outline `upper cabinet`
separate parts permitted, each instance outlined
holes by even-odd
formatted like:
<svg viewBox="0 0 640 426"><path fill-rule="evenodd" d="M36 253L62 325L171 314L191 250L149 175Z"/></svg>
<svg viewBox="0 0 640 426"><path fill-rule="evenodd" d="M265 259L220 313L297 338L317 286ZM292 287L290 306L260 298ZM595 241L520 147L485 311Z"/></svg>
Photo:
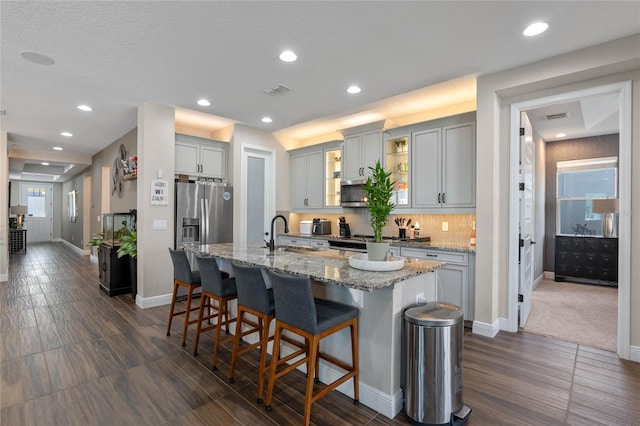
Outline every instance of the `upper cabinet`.
<svg viewBox="0 0 640 426"><path fill-rule="evenodd" d="M382 126L383 122L376 122L365 126L341 131L344 135L343 150L343 180L349 180L367 177L369 173L369 167L374 167L378 160L383 161L382 155L383 151L382 142Z"/></svg>
<svg viewBox="0 0 640 426"><path fill-rule="evenodd" d="M227 157L227 143L195 137L187 135L176 134L175 151L175 174L184 174L196 178L200 177L226 179L227 177L226 169Z"/></svg>
<svg viewBox="0 0 640 426"><path fill-rule="evenodd" d="M395 202L398 208L409 207L427 212L472 212L475 208L476 186L476 171L475 113L466 113L431 121L392 129L386 131L385 148L386 169L393 172L393 177L396 181ZM403 150L403 141L406 141L406 154Z"/></svg>
<svg viewBox="0 0 640 426"><path fill-rule="evenodd" d="M290 154L291 176L291 201L292 209L297 210L315 209L322 208L323 190L323 149L300 150Z"/></svg>

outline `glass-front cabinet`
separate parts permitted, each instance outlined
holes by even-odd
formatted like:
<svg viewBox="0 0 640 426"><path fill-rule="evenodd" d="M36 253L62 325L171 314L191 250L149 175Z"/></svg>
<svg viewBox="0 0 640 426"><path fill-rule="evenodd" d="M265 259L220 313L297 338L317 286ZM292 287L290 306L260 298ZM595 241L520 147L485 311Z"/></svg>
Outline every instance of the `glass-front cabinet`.
<svg viewBox="0 0 640 426"><path fill-rule="evenodd" d="M325 207L340 207L340 193L342 174L342 149L338 147L338 148L325 149Z"/></svg>
<svg viewBox="0 0 640 426"><path fill-rule="evenodd" d="M396 182L392 200L396 205L396 207L410 207L409 186L409 178L410 174L409 165L409 147L410 135L402 135L389 138L385 140L385 151L386 161L385 165L386 171L392 171L391 180Z"/></svg>

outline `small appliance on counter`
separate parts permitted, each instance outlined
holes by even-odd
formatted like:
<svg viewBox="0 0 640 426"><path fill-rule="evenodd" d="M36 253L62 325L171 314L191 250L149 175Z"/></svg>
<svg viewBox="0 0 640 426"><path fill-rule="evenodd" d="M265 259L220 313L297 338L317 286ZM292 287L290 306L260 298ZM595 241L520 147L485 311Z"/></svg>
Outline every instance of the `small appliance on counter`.
<svg viewBox="0 0 640 426"><path fill-rule="evenodd" d="M300 221L300 234L306 235L310 235L312 234L313 222L310 220L304 220Z"/></svg>
<svg viewBox="0 0 640 426"><path fill-rule="evenodd" d="M339 233L340 237L349 237L351 236L349 224L346 221L345 217L339 217Z"/></svg>
<svg viewBox="0 0 640 426"><path fill-rule="evenodd" d="M312 235L327 235L331 234L331 223L328 219L322 218L313 218L312 225Z"/></svg>

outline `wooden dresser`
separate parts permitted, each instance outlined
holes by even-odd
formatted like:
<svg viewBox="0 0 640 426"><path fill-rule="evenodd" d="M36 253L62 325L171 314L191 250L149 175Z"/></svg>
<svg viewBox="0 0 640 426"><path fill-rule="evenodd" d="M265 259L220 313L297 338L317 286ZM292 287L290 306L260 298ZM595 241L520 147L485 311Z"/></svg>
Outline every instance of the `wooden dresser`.
<svg viewBox="0 0 640 426"><path fill-rule="evenodd" d="M612 238L568 236L555 236L555 281L576 281L604 285L617 286L618 274L618 238Z"/></svg>

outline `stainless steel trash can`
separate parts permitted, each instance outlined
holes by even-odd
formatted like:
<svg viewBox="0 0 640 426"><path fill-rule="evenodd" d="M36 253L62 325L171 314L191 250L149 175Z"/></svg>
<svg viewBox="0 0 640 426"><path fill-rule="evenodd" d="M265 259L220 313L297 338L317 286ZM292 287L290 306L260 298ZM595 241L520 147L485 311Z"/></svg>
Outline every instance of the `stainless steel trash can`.
<svg viewBox="0 0 640 426"><path fill-rule="evenodd" d="M461 425L467 421L471 410L463 404L462 356L463 352L463 314L459 307L439 302L430 302L423 305L410 308L405 311L405 369L405 413L415 423L430 425Z"/></svg>

